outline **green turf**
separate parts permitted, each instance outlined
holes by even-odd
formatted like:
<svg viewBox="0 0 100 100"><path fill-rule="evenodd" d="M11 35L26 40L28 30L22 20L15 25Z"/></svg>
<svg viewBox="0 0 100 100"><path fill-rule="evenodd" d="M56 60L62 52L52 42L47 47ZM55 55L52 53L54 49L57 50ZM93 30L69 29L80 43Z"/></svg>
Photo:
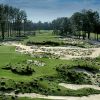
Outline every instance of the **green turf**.
<svg viewBox="0 0 100 100"><path fill-rule="evenodd" d="M58 36L53 34L52 31L41 31L40 35L37 31L36 36L28 36L28 39L26 39L22 42L25 43L29 42L27 41L35 42L39 42L48 41L61 42L58 37L60 36Z"/></svg>
<svg viewBox="0 0 100 100"><path fill-rule="evenodd" d="M58 74L56 70L56 67L60 65L61 64L66 65L64 64L71 65L76 64L76 61L70 60L51 59L47 58L33 58L28 55L17 53L19 52L15 52L15 47L7 46L0 46L0 78L11 79L15 81L16 82L30 82L35 79L44 78L46 76L51 77L49 76L57 77ZM51 92L47 93L50 95L69 95L80 96L85 95L89 94L87 95L98 93L100 93L100 91L93 90L93 92L88 89L83 89L75 91L68 89L66 89L63 87L58 86L58 80L49 81L45 79L42 79L44 80L39 82L40 86L41 87L47 90L50 89ZM9 70L2 69L2 67L10 63L14 66L15 64L19 63L23 64L23 60L24 61L30 60L29 59L42 61L45 62L45 66L41 67L35 66L33 64L32 68L36 71L31 75L30 76L24 75L22 75L16 74ZM54 35L53 36L52 31L46 31L42 31L41 34L37 34L36 36L29 36L28 39L26 39L22 42L25 43L28 41L42 42L43 41L52 41L50 40L60 42L58 38L56 38L58 37ZM28 99L24 98L22 98L20 99L18 100L28 100ZM9 87L14 84L12 82L11 85L9 85L10 83L8 82ZM32 99L34 100L43 100L41 99ZM61 91L58 91L59 87ZM30 98L29 100L32 100ZM98 61L100 61L99 59ZM34 88L33 89L34 91ZM86 92L87 91L89 92Z"/></svg>
<svg viewBox="0 0 100 100"><path fill-rule="evenodd" d="M21 54L16 52L15 51L15 47L5 46L0 46L0 77L3 77L13 79L19 81L23 81L21 80L25 81L30 80L33 78L40 77L40 76L44 76L49 75L47 76L51 75L55 75L56 73L55 69L54 71L55 66L59 65L60 64L72 63L69 61L56 59L40 58L31 58L30 56ZM11 71L2 69L2 67L10 63L14 65L15 64L19 62L21 62L25 60L26 60L28 59L39 60L44 62L47 64L43 67L34 67L34 68L36 72L31 76L24 76L12 73Z"/></svg>
<svg viewBox="0 0 100 100"><path fill-rule="evenodd" d="M8 96L1 95L0 98L0 100L49 100L51 99L47 99L37 98L33 98L21 97Z"/></svg>

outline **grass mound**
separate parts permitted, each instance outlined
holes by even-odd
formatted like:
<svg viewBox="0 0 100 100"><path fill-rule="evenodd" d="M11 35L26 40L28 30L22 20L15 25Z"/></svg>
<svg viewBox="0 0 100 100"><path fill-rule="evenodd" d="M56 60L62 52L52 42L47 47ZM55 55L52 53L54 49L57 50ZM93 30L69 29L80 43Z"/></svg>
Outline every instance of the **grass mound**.
<svg viewBox="0 0 100 100"><path fill-rule="evenodd" d="M58 71L58 76L65 81L69 83L78 84L92 84L93 82L92 83L92 78L97 81L95 82L99 84L99 80L98 82L99 76L98 77L97 72L99 75L100 69L99 62L97 60L94 62L98 62L94 64L95 63L90 61L92 60L87 61L89 60L85 61L87 60L77 60L79 61L75 60L74 62L76 63L69 65L59 65L56 69L57 73Z"/></svg>
<svg viewBox="0 0 100 100"><path fill-rule="evenodd" d="M3 69L10 70L14 73L16 74L25 75L32 75L33 72L35 72L34 69L32 69L29 65L23 64L25 65L17 64L14 66L13 66L9 64L10 65L5 65L7 66L3 67Z"/></svg>
<svg viewBox="0 0 100 100"><path fill-rule="evenodd" d="M90 89L85 89L75 90L67 89L58 85L62 80L62 82L67 81L69 83L71 82L80 84L79 80L80 81L84 82L82 83L81 84L90 82L89 81L89 79L87 82L88 75L78 72L76 73L75 69L79 68L84 69L91 72L93 74L94 74L99 71L99 69L100 59L86 60L66 60L57 59L41 58L33 58L28 55L21 55L20 53L16 53L15 51L15 47L5 46L0 46L0 71L1 69L0 76L0 91L5 92L9 92L14 91L17 93L34 93L32 92L48 95L58 95L67 96L65 95L74 96L83 96L93 94L100 94L100 91L89 88ZM31 67L35 72L36 73L30 75L26 75L28 71L26 70L30 70ZM29 58L30 60L27 64L26 62ZM86 65L83 63L87 61ZM90 64L88 64L92 61L94 61ZM29 69L26 67L29 66ZM21 73L26 72L23 74ZM11 65L8 64L11 63ZM59 68L58 69L58 70L55 69ZM62 67L65 66L64 68ZM66 79L64 78L67 77ZM7 65L9 66L6 66ZM4 66L6 67L3 67ZM3 68L5 69L2 69Z"/></svg>

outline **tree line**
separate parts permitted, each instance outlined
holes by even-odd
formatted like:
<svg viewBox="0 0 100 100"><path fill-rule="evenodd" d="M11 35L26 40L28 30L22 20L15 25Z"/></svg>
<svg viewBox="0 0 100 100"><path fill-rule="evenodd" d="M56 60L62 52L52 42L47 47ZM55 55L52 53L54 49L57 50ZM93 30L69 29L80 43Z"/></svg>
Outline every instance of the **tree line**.
<svg viewBox="0 0 100 100"><path fill-rule="evenodd" d="M29 29L27 30L53 30L53 33L59 35L66 37L67 36L74 36L80 39L80 38L85 39L91 39L91 35L95 34L94 36L96 37L93 37L97 40L99 39L100 29L100 17L98 12L96 11L90 10L92 9L88 10L83 9L83 10L79 12L75 12L72 16L68 18L69 17L64 17L58 18L54 20L51 22L45 22L43 23L40 21L36 23L34 23L31 21L28 26L30 27L28 27Z"/></svg>
<svg viewBox="0 0 100 100"><path fill-rule="evenodd" d="M52 21L54 33L57 34L61 35L62 36L77 36L80 40L80 38L84 39L88 38L86 39L90 39L90 36L93 32L95 35L95 39L99 40L97 39L99 39L100 29L100 20L99 13L97 11L89 10L82 10L82 11L74 13L70 18L65 17L59 18L56 19Z"/></svg>
<svg viewBox="0 0 100 100"><path fill-rule="evenodd" d="M22 29L25 33L25 24L27 20L27 15L25 11L23 10L21 10L17 8L15 8L11 6L0 4L0 26L1 36L4 41L5 36L12 37L10 36L15 35L20 36L21 34Z"/></svg>
<svg viewBox="0 0 100 100"><path fill-rule="evenodd" d="M85 9L79 12L75 12L70 18L66 17L57 18L51 22L46 22L42 23L40 20L38 23L33 23L32 21L28 20L27 19L27 15L25 11L11 6L0 4L0 28L1 36L4 41L5 37L11 37L16 36L20 37L22 35L22 31L24 36L26 31L44 30L53 30L53 33L58 35L65 36L75 36L80 39L81 38L86 39L86 38L90 39L92 37L90 37L92 33L95 33L95 39L99 40L100 28L100 17L98 12L97 11L89 10L85 10Z"/></svg>
<svg viewBox="0 0 100 100"><path fill-rule="evenodd" d="M15 37L13 36L17 37L15 36L19 37L23 35L24 37L26 34L30 34L31 32L29 33L28 31L43 30L52 30L51 23L46 22L42 23L40 20L38 23L34 23L31 21L27 19L27 15L25 11L18 8L16 8L12 6L10 6L6 4L7 5L1 4L0 5L0 35L3 41L5 38L6 37Z"/></svg>
<svg viewBox="0 0 100 100"><path fill-rule="evenodd" d="M28 30L32 30L30 31L35 30L52 30L53 28L52 23L50 22L44 22L38 21L37 23L30 21L27 22L27 23L29 27L28 26ZM26 28L27 28L27 27L26 26Z"/></svg>

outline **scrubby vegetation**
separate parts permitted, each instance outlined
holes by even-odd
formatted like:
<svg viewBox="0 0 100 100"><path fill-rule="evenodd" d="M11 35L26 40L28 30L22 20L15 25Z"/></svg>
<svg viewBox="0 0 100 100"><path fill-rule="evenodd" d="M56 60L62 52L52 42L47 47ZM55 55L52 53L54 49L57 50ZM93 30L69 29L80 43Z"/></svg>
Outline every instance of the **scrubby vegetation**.
<svg viewBox="0 0 100 100"><path fill-rule="evenodd" d="M74 13L71 17L67 18L68 17L63 17L55 19L51 22L46 22L42 23L41 21L34 23L27 19L27 15L25 11L9 5L1 4L0 5L0 60L0 100L45 100L43 99L38 99L22 98L18 97L19 92L20 94L28 93L34 93L43 95L48 96L48 95L57 96L87 96L93 94L100 94L100 89L97 90L93 88L83 88L75 90L74 89L66 88L60 85L60 83L72 84L85 85L96 85L99 89L100 85L100 57L98 57L100 53L100 41L99 43L100 35L100 17L98 11L88 10L83 10L79 12ZM12 96L8 96L8 94L12 93L14 94ZM96 50L98 53L97 55Z"/></svg>
<svg viewBox="0 0 100 100"><path fill-rule="evenodd" d="M13 66L9 64L10 65L5 65L7 66L3 67L3 69L10 70L14 73L16 74L25 75L32 75L33 72L35 72L34 69L32 69L29 65L23 64L25 65L17 64Z"/></svg>
<svg viewBox="0 0 100 100"><path fill-rule="evenodd" d="M89 60L85 59L87 60L84 59L84 60L77 59L79 60L74 60L72 61L76 63L75 64L62 66L61 64L61 66L59 65L62 70L65 69L76 69L80 68L81 69L85 69L87 71L91 71L89 72L95 73L99 72L100 67L99 63L100 64L99 62L94 59L94 60L96 61L92 61L93 59Z"/></svg>
<svg viewBox="0 0 100 100"><path fill-rule="evenodd" d="M45 58L54 59L58 59L60 57L58 55L49 53L47 52L37 52L39 53L33 52L32 57L41 58Z"/></svg>
<svg viewBox="0 0 100 100"><path fill-rule="evenodd" d="M17 95L13 96L7 96L3 94L0 95L0 100L17 100L15 99L20 100L48 100L50 99L45 99L39 98L41 99L37 98L33 98L35 99L31 98L23 97L18 97Z"/></svg>
<svg viewBox="0 0 100 100"><path fill-rule="evenodd" d="M1 92L5 92L24 93L37 93L46 95L63 96L86 96L92 94L100 94L100 91L98 90L93 89L89 88L85 88L76 90L67 89L61 86L59 86L59 83L63 82L77 84L95 84L100 85L99 82L100 76L99 72L100 66L100 58L90 59L90 58L66 60L63 60L59 59L59 57L50 53L37 53L33 52L31 56L27 54L23 54L16 52L15 51L15 47L1 45L0 48L1 55L0 58L1 63L0 64L0 71L1 69L0 78L0 90ZM28 42L27 41L27 39L22 42L24 43ZM93 83L92 78L94 79L95 83ZM42 36L44 35L46 34L42 34ZM39 37L41 35L40 33ZM34 48L34 47L35 46L31 47ZM63 40L59 41L60 42Z"/></svg>
<svg viewBox="0 0 100 100"><path fill-rule="evenodd" d="M73 46L82 47L82 48L86 47L85 43L79 44L81 43L67 43L62 41L62 42L49 41L37 42L29 41L25 44L28 45L40 45L53 46ZM90 45L89 43L88 45Z"/></svg>
<svg viewBox="0 0 100 100"><path fill-rule="evenodd" d="M66 82L76 84L93 84L92 81L93 76L94 77L94 79L97 73L99 74L100 72L100 62L97 62L99 61L95 59L93 60L95 61L91 61L94 59L83 59L84 60L77 59L79 60L74 60L75 63L71 65L59 65L56 69L58 73L59 77L60 77L66 81ZM96 77L97 79L96 80L100 79L98 78L100 77Z"/></svg>
<svg viewBox="0 0 100 100"><path fill-rule="evenodd" d="M66 82L76 84L91 84L91 80L90 77L86 74L82 72L77 72L79 71L74 70L74 68L65 68L68 66L64 67L64 66L60 68L55 69L59 72L59 77L60 77L66 81Z"/></svg>
<svg viewBox="0 0 100 100"><path fill-rule="evenodd" d="M2 63L0 65L1 72L0 85L0 91L5 92L25 93L34 93L32 92L48 95L59 95L66 96L64 95L73 96L80 96L94 94L99 94L100 92L99 90L89 89L89 88L77 90L65 89L65 88L58 85L61 82L73 83L82 84L93 84L91 80L91 77L86 73L80 71L80 69L83 70L87 71L93 74L93 75L97 74L97 78L99 79L99 70L100 60L99 58L93 59L85 59L67 60L69 61L57 59L53 58L53 59L44 58L30 57L30 56L17 53L14 50L15 48L3 46L0 47L1 52L4 52L4 55L0 55L4 58L5 53L6 54L6 58L4 62L3 61L3 59L2 60L1 58ZM12 54L11 53L15 54L13 62L12 63L12 58L11 58L8 56ZM16 62L16 57L17 57L21 58L17 61ZM99 83L99 82L100 81L96 82ZM8 51L8 55L7 53Z"/></svg>
<svg viewBox="0 0 100 100"><path fill-rule="evenodd" d="M83 96L87 95L85 96L92 94L99 94L100 92L99 90L97 90L89 88L85 89L86 88L77 90L65 89L64 87L60 87L56 82L45 80L41 78L40 79L36 79L32 81L28 82L16 82L12 80L4 79L0 79L2 81L1 84L2 87L0 89L2 92L6 92L9 91L7 92L15 91L16 94L21 93L31 93L35 92L36 93L40 93L46 95L55 95L56 97L56 95L60 96L58 95L67 96L65 95L70 96ZM7 84L11 84L12 85L7 85Z"/></svg>
<svg viewBox="0 0 100 100"><path fill-rule="evenodd" d="M47 45L56 46L60 46L61 44L61 43L57 42L49 41L38 42L34 42L28 41L26 45ZM62 45L63 44L65 43L62 43Z"/></svg>
<svg viewBox="0 0 100 100"><path fill-rule="evenodd" d="M71 38L61 37L57 35L53 34L53 32L51 31L42 31L41 29L40 33L42 34L39 34L36 30L36 35L34 36L32 35L27 37L29 38L24 39L23 43L27 45L35 45L42 46L40 45L53 46L75 46L84 48L95 47L97 46L90 43L92 42L89 42L85 40L80 39L79 41L79 39Z"/></svg>

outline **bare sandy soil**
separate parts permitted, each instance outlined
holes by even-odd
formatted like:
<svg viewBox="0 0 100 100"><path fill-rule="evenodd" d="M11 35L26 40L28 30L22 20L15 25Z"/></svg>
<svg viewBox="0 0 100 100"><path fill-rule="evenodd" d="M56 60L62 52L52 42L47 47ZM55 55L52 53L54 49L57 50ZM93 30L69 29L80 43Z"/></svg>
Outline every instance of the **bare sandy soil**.
<svg viewBox="0 0 100 100"><path fill-rule="evenodd" d="M61 83L58 85L65 87L65 88L69 88L75 90L83 88L91 88L95 89L100 90L100 87L99 87L95 85L81 85L71 84Z"/></svg>
<svg viewBox="0 0 100 100"><path fill-rule="evenodd" d="M42 46L44 47L31 46L27 46L20 43L21 44L19 44L15 42L8 42L10 43L6 42L8 43L3 43L4 45L11 46L16 46L16 51L23 53L30 53L30 54L34 52L46 52L55 53L59 55L60 57L61 55L61 59L67 59L78 58L87 57L94 58L100 56L100 48L80 48L64 47L48 47ZM18 97L24 97L39 98L49 99L58 100L100 100L100 94L98 95L92 95L85 97L87 96L81 97L77 97L61 96L48 96L32 93L27 93L23 94L18 94ZM66 88L74 89L75 90L83 88L93 88L99 90L100 90L100 87L93 85L80 85L68 84L62 83L58 85L65 87ZM6 92L6 95L14 95L16 94L12 93L7 94ZM71 49L73 53L73 49L74 50L74 54L71 54L72 53L68 51L71 51ZM65 54L64 50L65 51L67 52L65 53L69 53L69 55L66 55ZM83 52L85 52L85 55L83 55ZM63 53L64 55L66 56L62 57ZM76 54L79 53L78 55Z"/></svg>
<svg viewBox="0 0 100 100"><path fill-rule="evenodd" d="M85 48L73 47L50 47L40 46L42 47L34 46L27 46L20 43L12 42L8 42L6 43L2 43L5 45L16 46L16 51L23 53L28 53L32 54L34 52L38 53L42 52L46 53L44 52L54 54L60 57L60 59L67 59L80 58L84 58L88 57L91 58L95 58L99 56L100 56L100 48L87 48L89 49Z"/></svg>
<svg viewBox="0 0 100 100"><path fill-rule="evenodd" d="M27 93L23 94L19 94L16 96L20 97L24 97L35 98L42 98L46 99L59 100L100 100L100 95L93 95L80 97L64 96L47 96L33 93ZM14 96L16 94L12 93L8 94L7 93L4 95L9 95Z"/></svg>

